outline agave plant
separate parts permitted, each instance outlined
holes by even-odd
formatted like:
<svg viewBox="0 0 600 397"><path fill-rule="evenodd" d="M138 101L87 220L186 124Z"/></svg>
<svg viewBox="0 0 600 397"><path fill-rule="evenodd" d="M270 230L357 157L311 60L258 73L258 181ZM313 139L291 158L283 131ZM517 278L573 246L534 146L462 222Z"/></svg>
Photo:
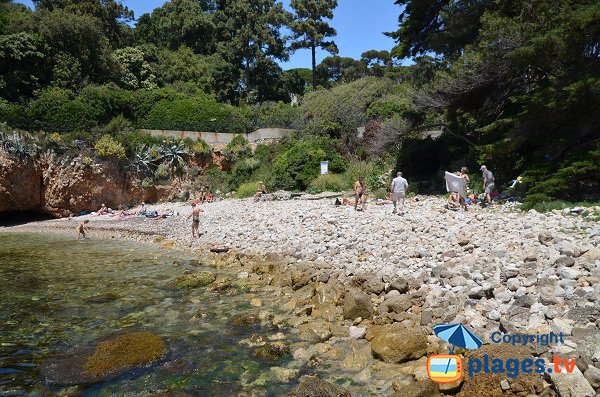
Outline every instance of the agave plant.
<svg viewBox="0 0 600 397"><path fill-rule="evenodd" d="M5 132L0 132L0 147L6 152L13 155L17 156L21 158L33 157L37 153L37 148L35 144L28 142L27 136L20 134L16 132L11 133Z"/></svg>
<svg viewBox="0 0 600 397"><path fill-rule="evenodd" d="M150 148L146 144L141 144L136 147L132 163L135 170L137 172L144 175L152 171L156 167L155 163L155 159Z"/></svg>
<svg viewBox="0 0 600 397"><path fill-rule="evenodd" d="M182 142L170 141L172 142L165 142L162 148L162 158L163 162L167 164L170 168L173 175L180 175L181 172L185 164L185 161L189 154L188 150Z"/></svg>

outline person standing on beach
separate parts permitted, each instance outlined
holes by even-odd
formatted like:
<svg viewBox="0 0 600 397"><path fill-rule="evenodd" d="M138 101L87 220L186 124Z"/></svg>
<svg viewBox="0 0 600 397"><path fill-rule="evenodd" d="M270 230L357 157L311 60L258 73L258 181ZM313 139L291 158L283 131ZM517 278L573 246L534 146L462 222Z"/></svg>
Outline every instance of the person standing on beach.
<svg viewBox="0 0 600 397"><path fill-rule="evenodd" d="M354 185L355 199L354 208L356 212L358 204L361 204L361 208L364 212L365 208L365 199L364 194L365 188L364 183L364 179L361 175L357 180Z"/></svg>
<svg viewBox="0 0 600 397"><path fill-rule="evenodd" d="M89 222L89 220L85 220L85 221L80 222L76 229L77 233L77 240L85 239L86 235L86 231L85 227Z"/></svg>
<svg viewBox="0 0 600 397"><path fill-rule="evenodd" d="M392 193L392 199L394 206L393 214L397 213L397 203L399 202L400 211L398 213L400 215L404 213L404 203L406 194L406 190L409 186L407 180L402 177L402 172L398 172L396 178L394 178L391 184L390 189Z"/></svg>
<svg viewBox="0 0 600 397"><path fill-rule="evenodd" d="M482 171L483 181L483 187L486 200L488 204L492 203L491 193L495 186L495 179L493 173L487 169L486 165L482 165L480 169Z"/></svg>
<svg viewBox="0 0 600 397"><path fill-rule="evenodd" d="M195 204L197 203L192 203L192 236L193 238L200 237L199 230L198 232L200 220L200 214L203 210Z"/></svg>

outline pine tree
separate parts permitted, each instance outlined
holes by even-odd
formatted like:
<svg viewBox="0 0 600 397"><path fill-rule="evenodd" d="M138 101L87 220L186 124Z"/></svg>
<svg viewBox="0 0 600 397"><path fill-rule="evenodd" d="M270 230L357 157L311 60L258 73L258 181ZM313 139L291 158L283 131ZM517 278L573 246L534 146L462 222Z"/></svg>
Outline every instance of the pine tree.
<svg viewBox="0 0 600 397"><path fill-rule="evenodd" d="M290 45L292 50L303 49L311 49L312 53L312 81L313 89L316 88L317 77L316 74L316 49L321 48L336 56L338 49L334 41L327 41L326 39L336 36L337 32L325 19L333 19L333 11L337 6L337 0L292 0L291 5L295 13L294 18L290 25L293 35L294 42Z"/></svg>

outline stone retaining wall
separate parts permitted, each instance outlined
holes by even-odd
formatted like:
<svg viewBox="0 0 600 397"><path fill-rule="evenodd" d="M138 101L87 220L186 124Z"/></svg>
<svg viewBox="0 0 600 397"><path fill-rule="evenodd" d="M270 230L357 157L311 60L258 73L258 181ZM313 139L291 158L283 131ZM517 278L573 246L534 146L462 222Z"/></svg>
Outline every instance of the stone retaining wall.
<svg viewBox="0 0 600 397"><path fill-rule="evenodd" d="M161 130L151 130L143 129L142 131L156 137L168 137L180 139L184 139L188 138L194 140L201 138L208 144L212 146L226 145L230 142L236 134L230 133L207 132L185 131ZM263 129L259 129L253 132L243 134L248 141L254 144L272 141L276 141L295 131L290 129L274 128L265 128Z"/></svg>

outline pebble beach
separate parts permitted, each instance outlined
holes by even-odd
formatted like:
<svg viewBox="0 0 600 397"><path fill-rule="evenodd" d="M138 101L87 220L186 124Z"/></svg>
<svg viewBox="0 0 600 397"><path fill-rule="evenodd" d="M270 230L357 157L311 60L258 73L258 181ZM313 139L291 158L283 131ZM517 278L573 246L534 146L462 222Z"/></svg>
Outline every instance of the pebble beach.
<svg viewBox="0 0 600 397"><path fill-rule="evenodd" d="M377 334L374 327L387 327L400 324L406 327L419 326L426 330L439 323L462 323L474 330L489 344L489 334L499 330L504 333L548 334L552 332L564 334L569 343L547 347L545 352L578 358L578 373L568 379L586 393L593 397L598 392L600 360L600 224L597 220L600 208L590 208L586 216L560 211L545 213L519 211L510 206L472 207L467 212L446 210L444 198L419 196L416 200L408 201L406 211L402 216L392 214L393 205L368 205L364 213L349 207L334 207L333 199L276 201L255 203L251 200L226 200L201 206L200 239L191 238L191 206L186 203L166 203L147 207L160 213L176 213L172 217L156 220L141 217L89 216L39 222L16 227L14 231L30 229L72 233L80 220L90 219L88 238L113 236L152 243L155 235L185 251L206 251L210 248L227 248L231 251L266 258L276 257L281 270L290 274L289 288L295 294L313 284L311 297L319 295L319 285L345 289L337 303L346 328L347 340L370 340L373 356L384 362L392 362L376 352ZM321 335L322 320L312 319L309 311L296 308L290 311L303 320L289 322L296 328L313 324L312 334ZM367 318L361 310L364 295L368 298L374 318ZM547 378L554 390L574 385L558 386L560 379ZM325 344L331 337L332 324L319 340ZM294 356L302 357L305 352L299 350ZM394 390L390 383L386 391Z"/></svg>

